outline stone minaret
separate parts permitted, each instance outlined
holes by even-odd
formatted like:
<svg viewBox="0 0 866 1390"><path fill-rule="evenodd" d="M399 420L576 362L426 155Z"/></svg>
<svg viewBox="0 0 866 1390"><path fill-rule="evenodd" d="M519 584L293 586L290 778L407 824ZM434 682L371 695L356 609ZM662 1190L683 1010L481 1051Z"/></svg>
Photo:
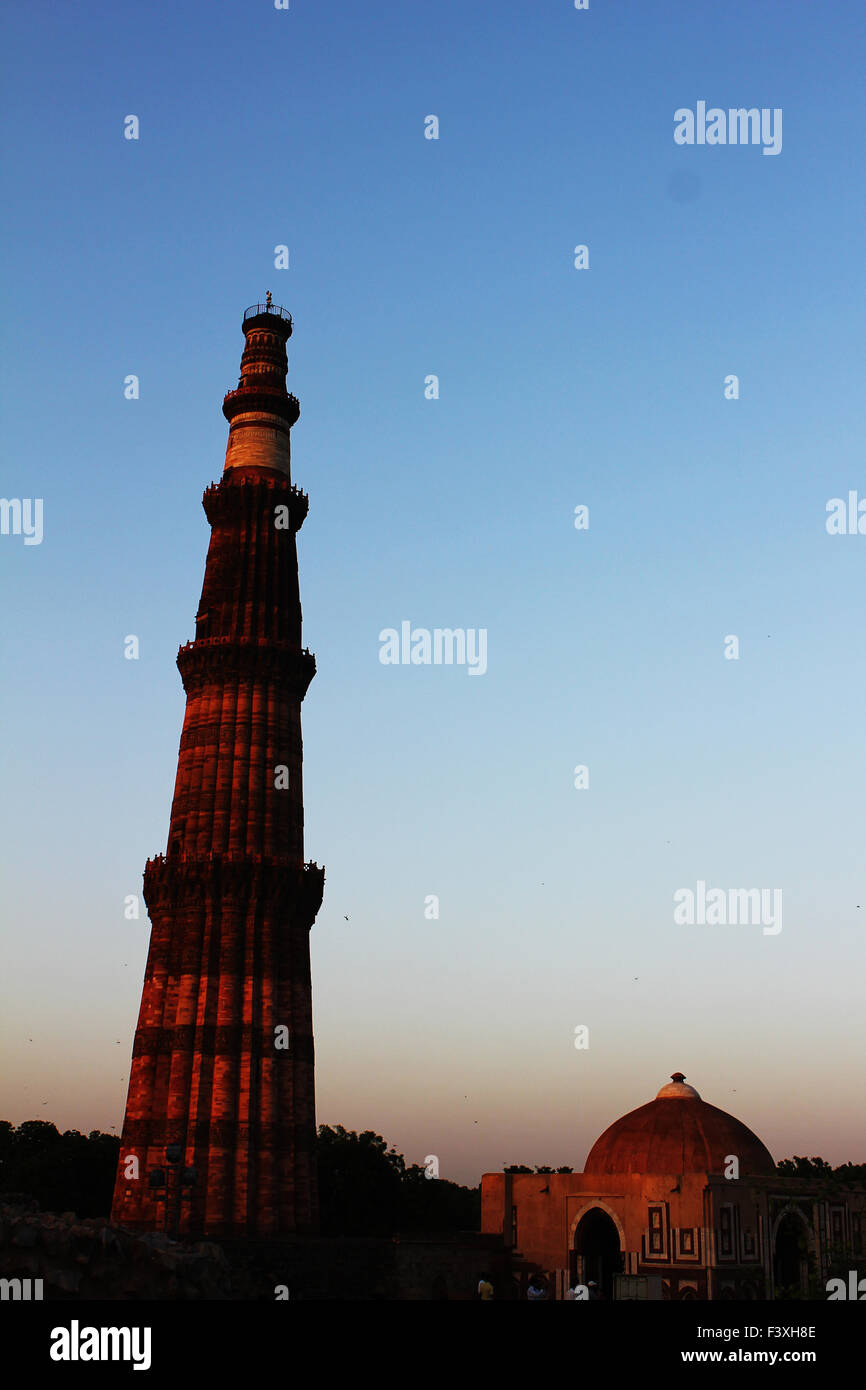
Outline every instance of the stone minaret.
<svg viewBox="0 0 866 1390"><path fill-rule="evenodd" d="M317 1229L314 1075L309 932L322 899L324 870L304 862L301 703L315 671L315 659L302 645L296 538L309 501L290 481L290 429L299 416L298 400L286 391L286 346L293 320L269 300L246 310L240 383L222 403L230 428L222 480L205 491L202 502L212 530L194 641L180 648L177 660L187 698L166 854L147 861L143 888L152 930L133 1054L112 1219L126 1227L192 1235L275 1237Z"/></svg>

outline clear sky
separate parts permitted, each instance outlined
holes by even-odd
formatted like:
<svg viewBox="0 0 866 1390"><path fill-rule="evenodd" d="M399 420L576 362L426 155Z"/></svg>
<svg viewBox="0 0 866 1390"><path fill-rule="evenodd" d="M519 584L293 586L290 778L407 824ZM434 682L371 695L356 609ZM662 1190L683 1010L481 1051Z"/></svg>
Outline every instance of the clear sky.
<svg viewBox="0 0 866 1390"><path fill-rule="evenodd" d="M42 544L2 534L2 708L3 1118L120 1130L150 924L123 918L148 856L164 849L184 703L175 650L192 637L209 535L200 493L222 470L227 432L220 401L237 382L243 308L268 290L294 314L289 383L302 405L293 434L293 477L311 498L299 545L306 640L319 665L304 706L307 855L326 865L325 901L312 933L319 1122L380 1131L414 1162L438 1154L441 1176L468 1182L511 1161L578 1166L605 1125L652 1097L673 1070L755 1129L777 1158L796 1152L863 1161L863 1022L866 535L828 535L827 501L866 491L863 440L863 9L849 0L643 3L447 0L438 3L235 0L4 6L3 497L44 500ZM783 111L783 149L674 143L674 111L702 103ZM379 631L401 625L487 629L488 668L381 665ZM701 881L714 888L782 890L783 927L676 924L673 894ZM140 660L123 659L127 634L139 636ZM140 377L140 399L124 399L126 375ZM127 115L139 116L140 139L123 138ZM574 268L574 246L589 247L589 268ZM574 529L576 506L589 506L589 529Z"/></svg>

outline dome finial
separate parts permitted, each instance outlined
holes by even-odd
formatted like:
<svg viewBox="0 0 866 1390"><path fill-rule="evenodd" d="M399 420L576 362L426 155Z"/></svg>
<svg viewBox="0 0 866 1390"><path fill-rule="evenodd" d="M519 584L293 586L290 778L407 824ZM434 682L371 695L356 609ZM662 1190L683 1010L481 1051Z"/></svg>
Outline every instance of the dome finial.
<svg viewBox="0 0 866 1390"><path fill-rule="evenodd" d="M685 1074L679 1071L671 1074L671 1080L663 1086L657 1094L656 1099L700 1099L699 1093L692 1087L685 1083Z"/></svg>

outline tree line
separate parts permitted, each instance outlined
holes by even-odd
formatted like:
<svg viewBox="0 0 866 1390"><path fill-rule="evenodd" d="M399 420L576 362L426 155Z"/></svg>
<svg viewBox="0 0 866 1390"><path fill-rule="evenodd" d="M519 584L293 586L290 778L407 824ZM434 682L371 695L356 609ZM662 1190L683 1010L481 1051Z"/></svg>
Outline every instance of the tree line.
<svg viewBox="0 0 866 1390"><path fill-rule="evenodd" d="M480 1187L469 1188L442 1178L429 1178L424 1165L410 1164L383 1137L369 1130L360 1133L323 1125L318 1128L317 1147L321 1231L326 1235L367 1236L478 1231L480 1224ZM120 1145L119 1137L94 1130L86 1135L72 1129L61 1133L51 1122L32 1120L15 1127L9 1121L0 1121L0 1194L20 1194L36 1199L44 1211L73 1211L80 1217L109 1216ZM866 1188L866 1163L833 1166L820 1157L795 1156L777 1163L779 1176L825 1182L830 1189L844 1185ZM568 1167L506 1165L504 1172L548 1174L572 1172Z"/></svg>
<svg viewBox="0 0 866 1390"><path fill-rule="evenodd" d="M480 1223L480 1188L468 1188L441 1178L427 1178L424 1166L408 1163L383 1137L369 1130L361 1133L323 1125L318 1128L317 1147L321 1231L325 1235L387 1236L404 1232L440 1233L478 1230ZM0 1120L0 1193L34 1197L44 1211L74 1212L81 1218L109 1216L120 1147L119 1137L94 1130L86 1135L72 1129L62 1133L50 1122L31 1120L16 1126Z"/></svg>

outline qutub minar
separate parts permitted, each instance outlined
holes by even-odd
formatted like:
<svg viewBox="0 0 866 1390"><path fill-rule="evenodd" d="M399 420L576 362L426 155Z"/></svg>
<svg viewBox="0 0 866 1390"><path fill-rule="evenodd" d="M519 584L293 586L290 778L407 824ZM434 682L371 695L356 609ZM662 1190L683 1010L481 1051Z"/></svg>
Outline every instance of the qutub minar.
<svg viewBox="0 0 866 1390"><path fill-rule="evenodd" d="M317 1230L314 1073L309 932L323 897L324 870L304 861L301 704L315 671L315 659L302 645L296 535L307 513L309 499L290 482L290 429L299 417L299 401L285 389L291 315L270 300L245 310L240 382L222 403L230 428L222 480L206 489L202 502L212 530L194 640L180 648L177 661L187 698L166 854L147 860L143 890L152 930L132 1060L112 1219L131 1229L162 1229L183 1235L276 1237Z"/></svg>

